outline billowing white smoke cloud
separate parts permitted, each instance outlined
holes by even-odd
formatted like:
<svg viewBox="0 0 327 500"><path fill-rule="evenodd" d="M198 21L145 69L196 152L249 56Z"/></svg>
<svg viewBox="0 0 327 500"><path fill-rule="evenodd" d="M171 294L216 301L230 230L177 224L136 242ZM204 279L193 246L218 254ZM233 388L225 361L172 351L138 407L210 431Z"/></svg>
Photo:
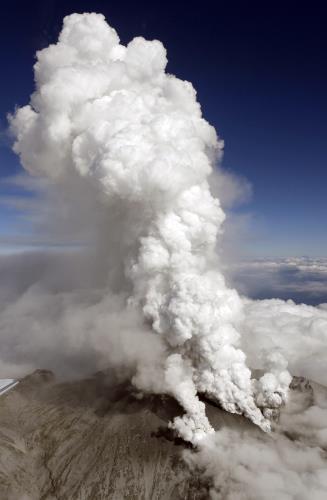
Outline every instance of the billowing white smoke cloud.
<svg viewBox="0 0 327 500"><path fill-rule="evenodd" d="M250 364L253 368L264 369L265 365L265 352L280 352L288 361L290 370L293 375L306 377L316 382L327 386L327 377L325 366L327 351L327 310L323 307L314 307L303 304L297 305L290 301L284 301L276 299L257 301L245 301L245 320L243 326L245 333L242 338L244 342L244 348L248 355Z"/></svg>
<svg viewBox="0 0 327 500"><path fill-rule="evenodd" d="M326 498L327 485L326 466L327 424L327 388L316 384L310 384L302 379L293 382L293 388L286 408L282 409L280 421L275 427L275 432L271 434L257 433L255 429L225 428L201 442L196 453L185 451L184 456L191 468L200 469L209 485L210 497L215 500L251 500L259 498L263 500L308 500L306 499L322 500Z"/></svg>
<svg viewBox="0 0 327 500"><path fill-rule="evenodd" d="M229 430L220 431L214 435L198 393L203 393L230 412L243 414L264 430L270 430L270 422L286 401L292 374L306 376L322 384L326 383L324 364L326 357L327 308L323 306L316 308L279 300L251 301L240 296L226 285L216 253L216 243L224 218L219 201L213 197L209 187L229 186L232 178L210 182L210 173L223 148L215 131L203 118L192 85L166 73L166 54L161 42L135 38L125 48L103 16L95 14L73 14L65 19L58 43L38 52L35 68L36 90L29 105L19 109L10 122L16 138L15 148L24 166L31 174L45 178L71 200L69 218L80 226L90 225L89 237L94 237L97 248L91 267L89 257L74 255L57 260L50 273L40 259L31 263L30 270L37 284L28 287L31 280L21 276L17 291L12 286L0 287L2 302L0 313L1 344L0 365L4 376L15 375L7 369L26 370L42 360L43 366L55 369L57 365L69 375L77 374L81 366L100 370L109 364L131 378L139 390L173 395L186 411L170 425L184 438L198 445L198 453L188 457L189 462L204 469L213 482L212 495L217 498L268 499L277 498L323 498L326 484L321 471L324 465L326 394L315 387L315 403L307 408L295 398L282 412L281 419L272 436ZM296 434L294 445L285 437L292 432ZM259 374L258 380L252 378L251 370ZM61 276L60 284L56 279L56 268Z"/></svg>
<svg viewBox="0 0 327 500"><path fill-rule="evenodd" d="M119 37L100 14L74 14L66 18L58 43L38 52L35 68L36 90L31 99L31 104L18 110L11 123L17 139L14 148L20 155L24 167L33 174L45 176L64 186L78 173L86 182L93 185L120 229L118 240L120 262L113 265L124 265L124 274L131 286L128 308L141 309L145 320L165 343L165 353L159 364L155 358L153 367L139 365L133 382L143 390L173 394L186 411L185 417L175 420L174 426L183 437L194 442L212 430L197 394L201 392L218 402L228 411L242 413L264 429L269 430L269 408L278 408L285 398L289 378L284 361L271 359L271 372L259 381L252 380L240 343L239 326L243 319L243 304L236 291L228 288L218 268L214 245L225 216L217 200L211 196L208 184L213 162L219 156L222 146L213 128L204 120L192 85L165 73L166 51L160 42L135 38L125 47L119 44ZM263 416L258 404L265 409Z"/></svg>

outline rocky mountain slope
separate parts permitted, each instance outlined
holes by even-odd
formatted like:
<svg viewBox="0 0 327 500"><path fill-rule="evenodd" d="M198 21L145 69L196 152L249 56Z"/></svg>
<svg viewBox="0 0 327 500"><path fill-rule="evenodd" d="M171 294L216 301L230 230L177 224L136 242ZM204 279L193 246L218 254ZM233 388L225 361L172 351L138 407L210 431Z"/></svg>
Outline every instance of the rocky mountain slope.
<svg viewBox="0 0 327 500"><path fill-rule="evenodd" d="M207 490L196 475L188 471L180 456L186 444L173 439L167 428L167 422L182 411L174 401L166 397L137 398L127 384L118 384L111 377L100 374L86 380L67 383L57 383L51 372L39 370L21 381L16 387L0 398L0 500L47 500L54 499L67 500L102 499L157 500L191 499L196 500L207 497ZM216 428L222 425L250 425L240 417L229 415L212 406L208 410L209 417Z"/></svg>

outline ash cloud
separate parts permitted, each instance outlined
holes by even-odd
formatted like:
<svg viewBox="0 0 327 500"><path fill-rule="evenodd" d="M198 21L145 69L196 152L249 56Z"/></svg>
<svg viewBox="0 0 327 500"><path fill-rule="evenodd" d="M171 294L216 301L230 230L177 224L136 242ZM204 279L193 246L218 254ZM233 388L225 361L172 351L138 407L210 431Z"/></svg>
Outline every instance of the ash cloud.
<svg viewBox="0 0 327 500"><path fill-rule="evenodd" d="M35 67L36 92L31 96L30 104L17 110L10 119L15 138L14 150L20 155L22 166L45 185L40 205L45 207L46 215L36 220L47 236L47 242L74 241L81 251L58 255L8 256L2 262L5 278L2 285L0 369L7 378L39 364L70 377L110 366L129 379L140 391L173 395L186 412L169 424L181 437L197 446L200 452L192 458L214 475L215 490L226 476L233 479L225 485L233 494L234 470L238 469L239 458L249 447L261 454L260 439L265 439L263 470L273 475L277 451L270 438L246 438L240 449L240 435L232 435L232 431L214 433L198 395L200 392L230 412L242 414L264 431L271 430L271 422L288 400L291 375L310 375L318 383L325 383L323 366L316 362L313 370L311 360L304 369L308 349L313 359L325 351L326 308L315 308L281 300L255 301L243 297L226 283L218 252L225 217L221 201L212 194L221 197L225 208L251 191L248 185L217 169L212 177L213 168L222 155L223 143L203 116L192 85L165 72L167 54L161 42L134 38L125 48L114 31L100 14L74 14L65 18L58 42L38 52ZM322 459L318 451L309 450L303 468L318 467ZM255 490L262 492L254 477L248 480L253 486L239 498L252 498ZM230 460L222 465L222 451L231 442ZM220 475L209 461L223 468ZM292 476L291 465L282 478ZM254 465L249 456L249 475Z"/></svg>
<svg viewBox="0 0 327 500"><path fill-rule="evenodd" d="M221 156L222 144L213 128L204 119L192 85L166 73L166 52L161 42L135 38L126 47L120 44L117 33L106 22L103 16L94 14L74 14L65 18L64 25L57 44L38 52L35 67L36 90L30 104L18 110L11 120L12 131L16 137L14 148L28 172L45 178L61 192L79 201L77 205L84 213L94 211L94 199L105 214L107 226L102 225L98 235L110 233L110 237L105 237L109 288L116 293L125 293L127 314L137 312L164 346L164 354L160 362L156 360L150 370L148 364L139 364L133 380L141 390L172 394L186 411L184 416L171 424L180 434L193 443L212 430L197 392L204 392L227 410L244 414L264 429L269 430L269 420L264 414L267 407L279 405L286 396L288 376L275 365L270 375L275 379L275 391L267 396L268 388L261 381L252 380L245 354L240 348L240 323L243 313L243 304L236 291L226 286L215 251L217 238L225 216L218 199L211 196L208 181L214 163ZM222 191L231 191L232 181L222 177L220 184ZM150 376L155 368L156 377ZM259 408L258 399L264 408Z"/></svg>

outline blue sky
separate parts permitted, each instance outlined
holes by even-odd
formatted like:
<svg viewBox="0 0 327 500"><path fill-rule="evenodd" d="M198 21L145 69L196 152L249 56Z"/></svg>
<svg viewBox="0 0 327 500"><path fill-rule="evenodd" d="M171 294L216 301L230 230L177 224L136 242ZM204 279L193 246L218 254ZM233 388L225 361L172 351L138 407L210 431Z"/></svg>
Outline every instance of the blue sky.
<svg viewBox="0 0 327 500"><path fill-rule="evenodd" d="M124 44L136 35L161 39L168 50L168 70L180 77L191 81L197 90L205 117L214 125L225 142L224 167L248 179L253 187L253 197L247 205L237 208L238 212L249 214L250 227L246 244L249 255L264 257L298 255L325 256L327 251L326 217L327 213L327 151L326 146L327 120L326 13L322 2L311 2L301 8L297 2L196 2L178 2L178 5L168 2L59 1L53 0L22 2L14 0L2 8L0 24L2 75L2 91L0 97L1 138L0 143L0 246L12 242L17 234L29 233L31 227L21 216L15 203L8 203L8 198L16 199L24 195L30 203L34 194L24 192L20 186L10 186L2 179L21 172L18 160L10 150L10 142L6 136L6 114L18 105L26 104L33 89L33 65L35 51L56 40L64 15L74 12L93 11L102 12L116 29Z"/></svg>

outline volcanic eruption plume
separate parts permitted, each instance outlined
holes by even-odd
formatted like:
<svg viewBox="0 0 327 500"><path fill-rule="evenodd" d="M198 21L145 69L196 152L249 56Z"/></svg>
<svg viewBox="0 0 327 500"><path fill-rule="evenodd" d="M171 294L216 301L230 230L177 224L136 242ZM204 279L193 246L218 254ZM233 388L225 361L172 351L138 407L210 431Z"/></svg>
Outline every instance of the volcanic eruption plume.
<svg viewBox="0 0 327 500"><path fill-rule="evenodd" d="M269 417L285 400L290 379L286 361L280 353L273 351L264 360L270 371L257 380L253 379L241 346L244 320L244 302L235 290L228 288L221 272L215 244L225 217L219 202L210 192L208 179L222 151L223 143L218 138L214 129L202 116L196 93L191 84L165 72L167 60L165 49L159 40L148 41L141 37L134 38L127 46L120 45L117 33L100 14L74 14L66 17L57 43L38 52L35 67L36 88L29 105L20 108L10 120L16 139L14 149L19 154L23 165L31 174L47 178L60 187L75 181L92 186L91 191L110 214L111 223L116 229L111 266L124 270L119 292L126 293L126 309L142 315L144 328L160 339L160 349L143 363L141 358L137 364L133 379L134 386L143 391L173 395L185 411L184 416L176 418L170 425L185 439L195 443L212 430L198 395L202 393L230 412L243 414L264 430L270 430Z"/></svg>

